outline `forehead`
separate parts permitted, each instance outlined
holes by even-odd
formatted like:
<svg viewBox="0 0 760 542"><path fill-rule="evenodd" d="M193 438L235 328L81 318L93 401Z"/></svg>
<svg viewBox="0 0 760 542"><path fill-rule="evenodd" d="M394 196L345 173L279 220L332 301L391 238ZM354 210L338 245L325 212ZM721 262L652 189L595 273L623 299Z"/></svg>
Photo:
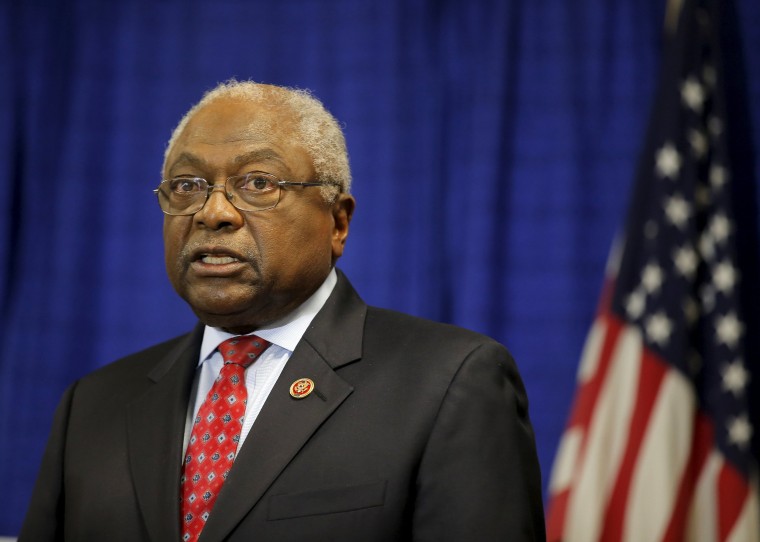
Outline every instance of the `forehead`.
<svg viewBox="0 0 760 542"><path fill-rule="evenodd" d="M232 98L219 98L205 105L195 112L177 139L166 161L167 169L189 151L205 160L216 161L215 158L233 159L254 149L268 149L286 159L302 161L306 153L298 144L296 140L297 119L294 113L287 108L267 103L261 103Z"/></svg>
<svg viewBox="0 0 760 542"><path fill-rule="evenodd" d="M286 107L264 102L255 102L247 100L231 98L219 98L197 110L190 119L179 139L185 141L198 139L222 142L232 142L240 140L257 139L275 136L292 138L296 126L297 120L294 113Z"/></svg>

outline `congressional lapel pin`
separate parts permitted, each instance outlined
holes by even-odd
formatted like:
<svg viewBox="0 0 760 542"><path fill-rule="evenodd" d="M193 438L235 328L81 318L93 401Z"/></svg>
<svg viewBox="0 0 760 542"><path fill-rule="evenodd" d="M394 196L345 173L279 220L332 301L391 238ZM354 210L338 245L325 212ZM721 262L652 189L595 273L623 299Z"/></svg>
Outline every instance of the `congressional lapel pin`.
<svg viewBox="0 0 760 542"><path fill-rule="evenodd" d="M292 383L290 390L290 394L293 398L298 399L302 399L311 394L315 387L314 383L311 379L307 378L300 378Z"/></svg>

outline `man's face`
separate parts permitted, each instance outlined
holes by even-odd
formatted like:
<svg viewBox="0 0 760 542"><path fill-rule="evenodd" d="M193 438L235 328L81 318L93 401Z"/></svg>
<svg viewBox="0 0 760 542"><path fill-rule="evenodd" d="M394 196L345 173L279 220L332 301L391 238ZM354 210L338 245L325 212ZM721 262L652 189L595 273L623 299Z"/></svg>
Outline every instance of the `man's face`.
<svg viewBox="0 0 760 542"><path fill-rule="evenodd" d="M282 318L306 300L320 285L343 250L354 203L352 197L341 194L333 205L325 202L318 187L289 187L283 189L277 207L266 211L246 212L237 209L226 199L223 189L214 190L203 208L193 216L164 216L165 261L169 278L179 295L186 300L203 323L238 333L246 333ZM228 177L254 171L266 171L286 181L311 181L316 179L312 161L305 151L291 142L292 120L290 113L239 100L220 98L205 106L194 115L177 140L166 162L164 178L186 175L202 177L214 185L223 185Z"/></svg>

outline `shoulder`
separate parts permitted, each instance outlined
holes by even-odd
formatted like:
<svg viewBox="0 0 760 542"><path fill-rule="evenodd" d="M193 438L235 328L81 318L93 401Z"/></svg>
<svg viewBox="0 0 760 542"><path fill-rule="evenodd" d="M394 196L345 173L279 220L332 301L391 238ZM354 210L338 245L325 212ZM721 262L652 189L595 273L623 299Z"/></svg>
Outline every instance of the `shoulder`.
<svg viewBox="0 0 760 542"><path fill-rule="evenodd" d="M393 310L367 305L361 298L343 272L337 269L338 283L321 313L323 325L320 331L326 333L336 331L336 327L340 327L340 332L356 333L358 327L362 327L365 340L377 337L389 348L399 344L406 345L411 341L431 347L439 345L449 348L453 346L464 349L487 344L500 346L495 340L482 334L459 327L414 316Z"/></svg>
<svg viewBox="0 0 760 542"><path fill-rule="evenodd" d="M508 355L507 349L491 337L457 326L425 319L394 311L370 306L367 311L365 331L365 341L380 341L388 349L394 348L419 350L423 349L434 352L445 351L448 356L462 357L476 350L482 349L500 351Z"/></svg>
<svg viewBox="0 0 760 542"><path fill-rule="evenodd" d="M196 336L197 330L170 339L120 358L101 367L81 378L77 385L80 390L92 386L108 389L119 388L130 388L134 383L145 382L153 371L159 370L162 364L172 359L176 359L181 353L193 348L199 348L199 341Z"/></svg>
<svg viewBox="0 0 760 542"><path fill-rule="evenodd" d="M480 382L482 386L498 385L508 385L516 390L523 404L524 387L515 362L507 348L495 340L482 334L459 327L412 316L390 310L368 307L365 323L362 355L365 366L374 366L374 372L387 372L394 375L395 380L394 386L401 386L401 382L408 382L413 386L412 393L418 393L421 383L445 395L454 382L462 379Z"/></svg>

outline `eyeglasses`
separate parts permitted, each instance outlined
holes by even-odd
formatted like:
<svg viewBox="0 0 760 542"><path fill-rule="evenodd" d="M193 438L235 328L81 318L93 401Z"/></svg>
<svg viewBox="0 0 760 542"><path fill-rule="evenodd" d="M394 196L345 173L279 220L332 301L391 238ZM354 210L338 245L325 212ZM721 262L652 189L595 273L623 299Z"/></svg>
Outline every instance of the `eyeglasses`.
<svg viewBox="0 0 760 542"><path fill-rule="evenodd" d="M267 172L255 171L243 175L231 176L226 180L224 185L212 185L205 179L198 177L179 177L163 180L153 192L157 195L160 207L164 214L175 216L193 215L202 209L215 187L224 188L225 194L230 203L241 211L262 211L275 208L279 201L282 187L297 186L307 187L312 186L339 185L333 182L299 182L285 181Z"/></svg>

